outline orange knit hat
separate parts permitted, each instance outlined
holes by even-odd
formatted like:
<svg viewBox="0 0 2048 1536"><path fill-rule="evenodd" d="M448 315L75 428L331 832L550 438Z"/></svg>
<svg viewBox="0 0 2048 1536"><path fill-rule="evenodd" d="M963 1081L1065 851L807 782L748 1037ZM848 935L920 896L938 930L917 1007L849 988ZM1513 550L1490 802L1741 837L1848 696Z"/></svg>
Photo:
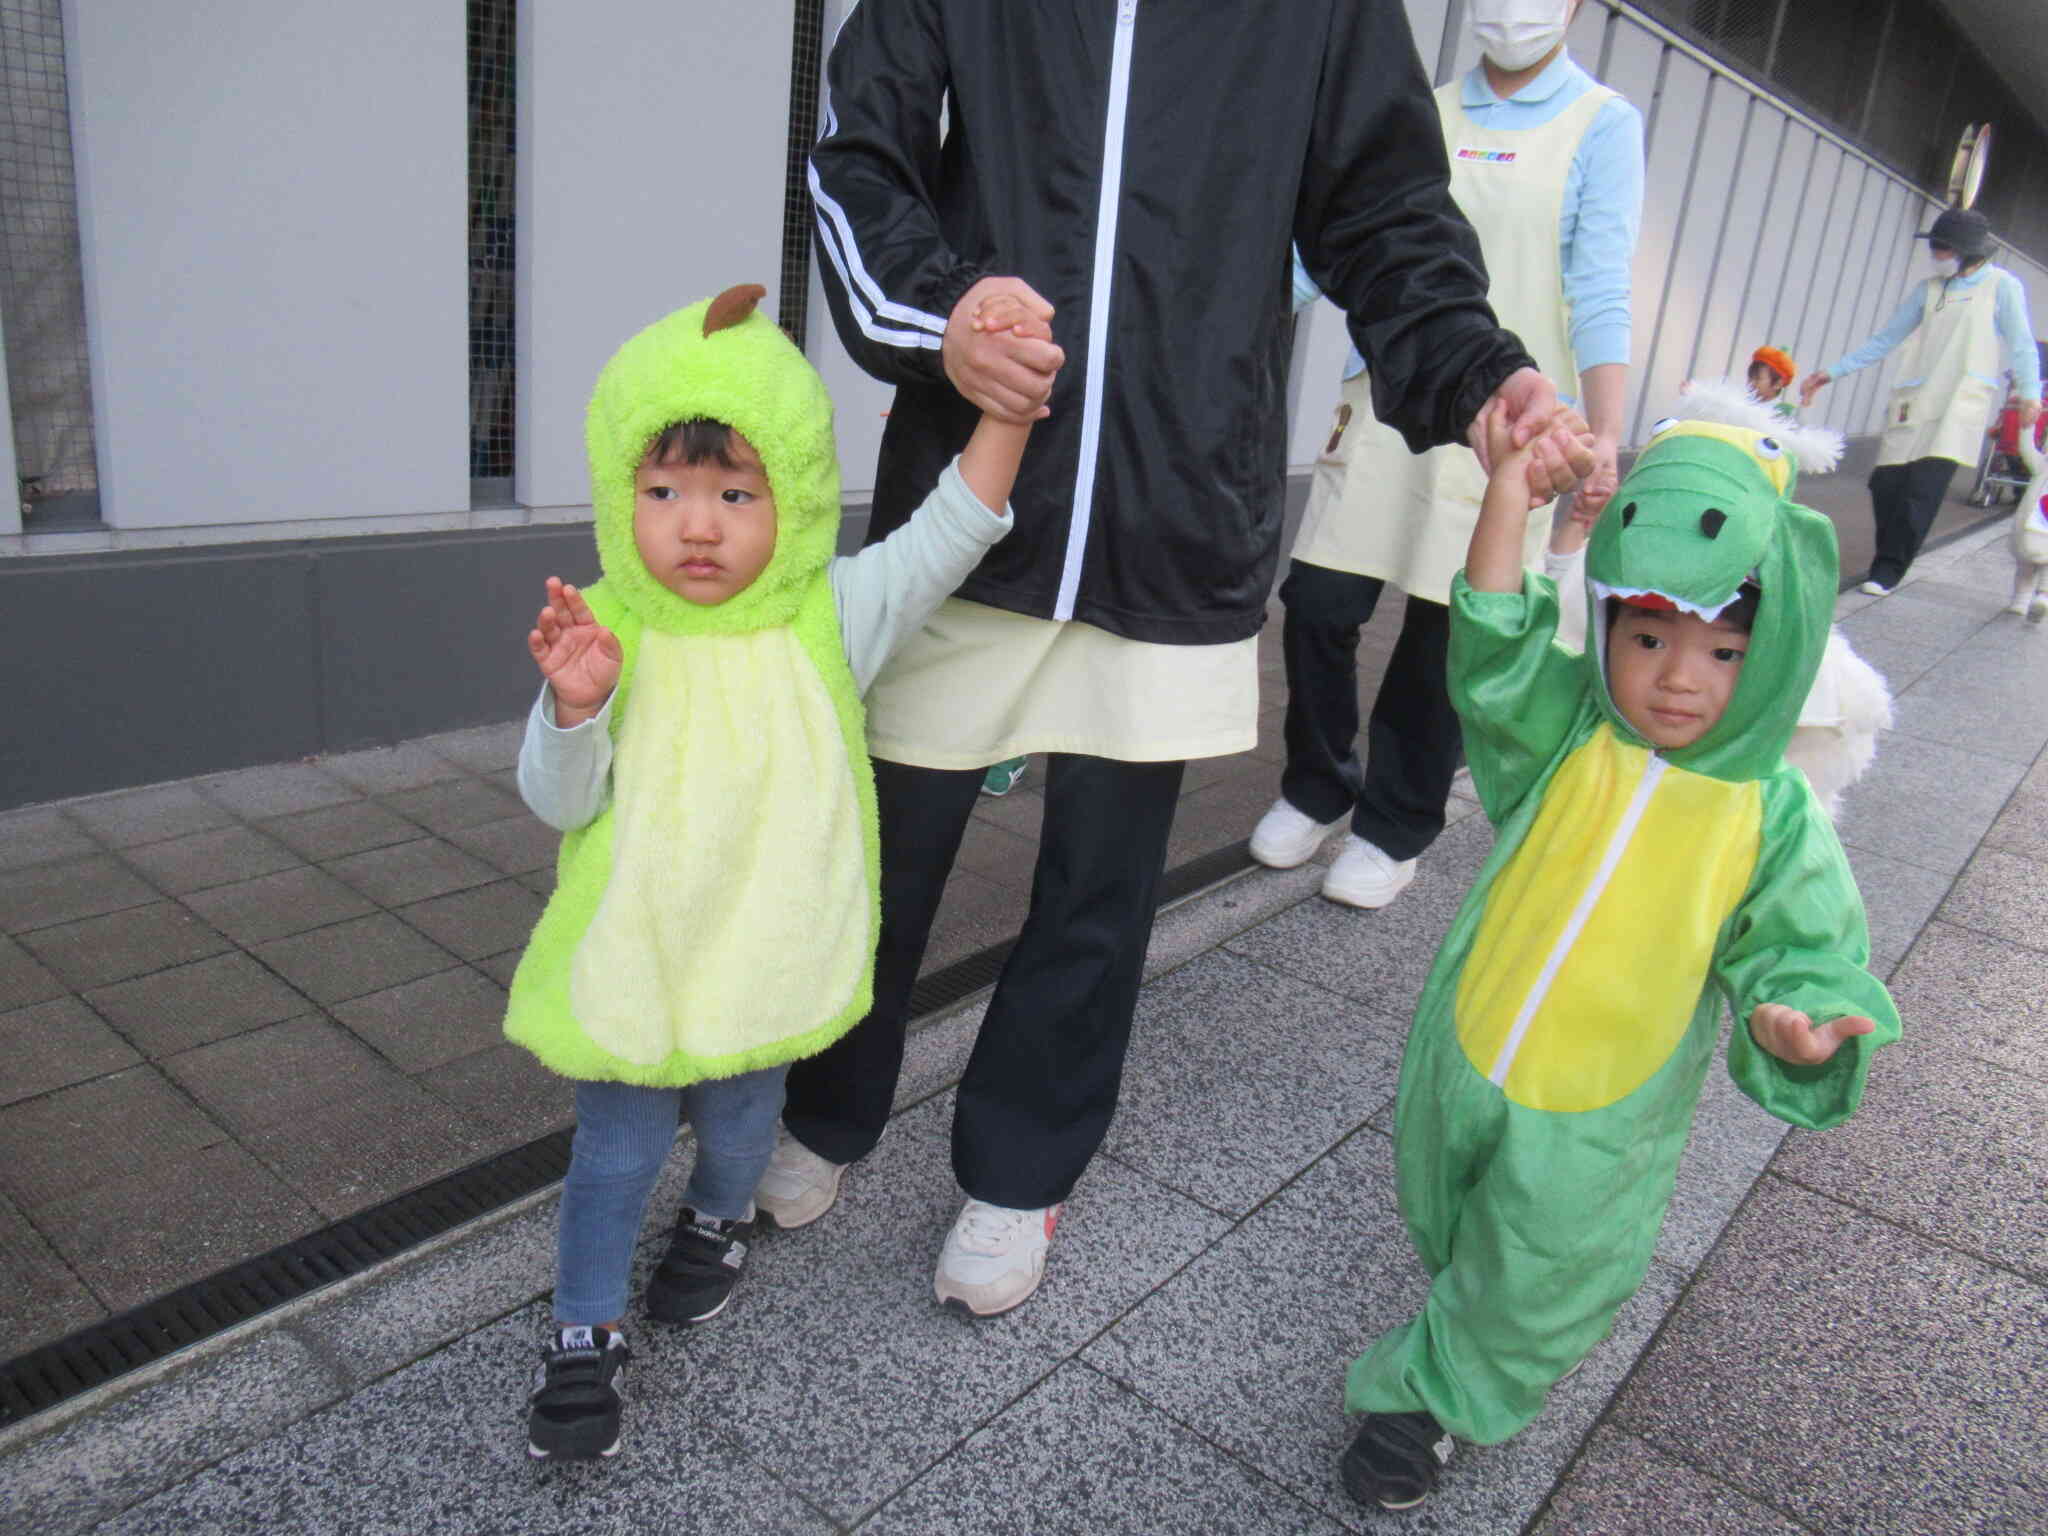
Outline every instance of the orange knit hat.
<svg viewBox="0 0 2048 1536"><path fill-rule="evenodd" d="M1797 376L1796 366L1790 355L1778 348L1766 345L1756 349L1751 358L1751 365L1761 364L1769 368L1789 386Z"/></svg>

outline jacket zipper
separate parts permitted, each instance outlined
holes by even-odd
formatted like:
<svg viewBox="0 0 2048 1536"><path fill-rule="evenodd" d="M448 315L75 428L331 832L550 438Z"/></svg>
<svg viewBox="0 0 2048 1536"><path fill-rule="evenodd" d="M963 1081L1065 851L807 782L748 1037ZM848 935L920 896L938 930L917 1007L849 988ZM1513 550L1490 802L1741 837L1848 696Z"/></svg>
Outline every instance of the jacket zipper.
<svg viewBox="0 0 2048 1536"><path fill-rule="evenodd" d="M1622 818L1611 837L1601 863L1575 907L1524 1002L1492 1068L1488 1078L1496 1087L1503 1086L1535 1015L1545 999L1564 960L1577 941L1627 847L1667 766L1665 759L1652 752Z"/></svg>
<svg viewBox="0 0 2048 1536"><path fill-rule="evenodd" d="M1115 254L1131 52L1139 0L1118 0L1109 85L1090 299L1090 314L1081 429L1069 532L1053 618L1062 622L1072 618L1090 525L1099 446L1111 287Z"/></svg>

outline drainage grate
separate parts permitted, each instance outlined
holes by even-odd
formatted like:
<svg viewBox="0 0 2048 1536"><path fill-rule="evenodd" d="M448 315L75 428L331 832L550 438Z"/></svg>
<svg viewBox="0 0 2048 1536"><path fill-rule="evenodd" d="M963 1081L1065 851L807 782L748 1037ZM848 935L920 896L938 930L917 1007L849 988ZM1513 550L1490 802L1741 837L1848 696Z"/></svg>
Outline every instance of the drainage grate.
<svg viewBox="0 0 2048 1536"><path fill-rule="evenodd" d="M562 1178L567 1170L572 1132L563 1130L450 1175L99 1324L95 1324L0 1365L0 1428L5 1428L279 1306L375 1265ZM995 982L1015 942L1007 939L919 979L910 998L913 1019L938 1011ZM1160 905L1184 898L1248 866L1247 843L1241 842L1197 857L1161 876Z"/></svg>
<svg viewBox="0 0 2048 1536"><path fill-rule="evenodd" d="M0 1429L9 1426L287 1302L357 1273L561 1178L567 1169L571 1132L564 1130L450 1175L127 1312L29 1352L0 1366Z"/></svg>

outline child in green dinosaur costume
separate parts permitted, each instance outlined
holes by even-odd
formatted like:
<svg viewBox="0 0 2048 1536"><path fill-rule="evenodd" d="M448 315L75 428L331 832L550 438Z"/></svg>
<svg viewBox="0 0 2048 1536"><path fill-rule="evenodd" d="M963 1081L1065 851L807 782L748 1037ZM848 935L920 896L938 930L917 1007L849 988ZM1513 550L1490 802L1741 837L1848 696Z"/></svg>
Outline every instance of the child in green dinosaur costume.
<svg viewBox="0 0 2048 1536"><path fill-rule="evenodd" d="M986 417L921 509L899 533L851 558L834 559L840 507L830 404L816 371L755 305L764 291L752 284L672 314L627 341L601 372L586 427L601 582L584 592L553 578L528 646L545 680L520 753L519 786L531 809L564 834L555 889L512 980L505 1033L576 1084L577 1125L561 1203L554 1336L528 1407L529 1454L542 1459L611 1455L619 1446L627 1278L647 1199L686 1112L698 1151L668 1251L647 1288L647 1312L662 1322L699 1323L725 1307L752 1237L752 1192L771 1155L788 1062L827 1047L868 1011L879 914L877 816L859 698L898 641L913 632L1011 526L1006 504L1029 428ZM1043 328L995 300L982 328Z"/></svg>
<svg viewBox="0 0 2048 1536"><path fill-rule="evenodd" d="M1522 573L1520 458L1494 435L1494 475L1452 601L1449 673L1477 792L1498 840L1450 928L1416 1008L1395 1109L1398 1186L1403 1215L1432 1282L1420 1315L1380 1337L1348 1370L1346 1407L1365 1416L1339 1470L1359 1502L1406 1509L1427 1496L1456 1436L1485 1445L1508 1439L1541 1412L1547 1390L1597 1344L1646 1274L1728 1000L1737 1023L1727 1046L1728 1070L1745 1095L1794 1126L1831 1127L1857 1108L1872 1049L1898 1037L1897 1011L1869 970L1864 910L1831 824L1784 752L1828 640L1838 569L1832 524L1792 501L1794 462L1778 437L1756 427L1699 420L1663 422L1595 525L1586 564L1592 642L1581 657L1552 644L1559 602L1550 579Z"/></svg>

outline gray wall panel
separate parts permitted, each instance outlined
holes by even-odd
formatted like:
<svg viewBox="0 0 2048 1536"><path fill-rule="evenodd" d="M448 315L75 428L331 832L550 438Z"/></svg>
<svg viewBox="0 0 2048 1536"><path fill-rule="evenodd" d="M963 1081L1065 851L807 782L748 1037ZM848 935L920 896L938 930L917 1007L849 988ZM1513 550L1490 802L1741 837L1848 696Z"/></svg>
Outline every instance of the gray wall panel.
<svg viewBox="0 0 2048 1536"><path fill-rule="evenodd" d="M313 749L319 738L316 644L310 615L314 559L288 545L263 552L0 561L0 597L17 650L8 667L6 730L0 732L0 807L188 776L213 769L290 758Z"/></svg>
<svg viewBox="0 0 2048 1536"><path fill-rule="evenodd" d="M523 645L547 574L593 578L597 560L587 525L454 536L388 537L201 549L170 555L106 555L83 559L24 558L0 561L0 600L9 616L9 632L32 646L9 670L7 729L0 733L0 808L368 745L515 716L532 697L535 673Z"/></svg>

